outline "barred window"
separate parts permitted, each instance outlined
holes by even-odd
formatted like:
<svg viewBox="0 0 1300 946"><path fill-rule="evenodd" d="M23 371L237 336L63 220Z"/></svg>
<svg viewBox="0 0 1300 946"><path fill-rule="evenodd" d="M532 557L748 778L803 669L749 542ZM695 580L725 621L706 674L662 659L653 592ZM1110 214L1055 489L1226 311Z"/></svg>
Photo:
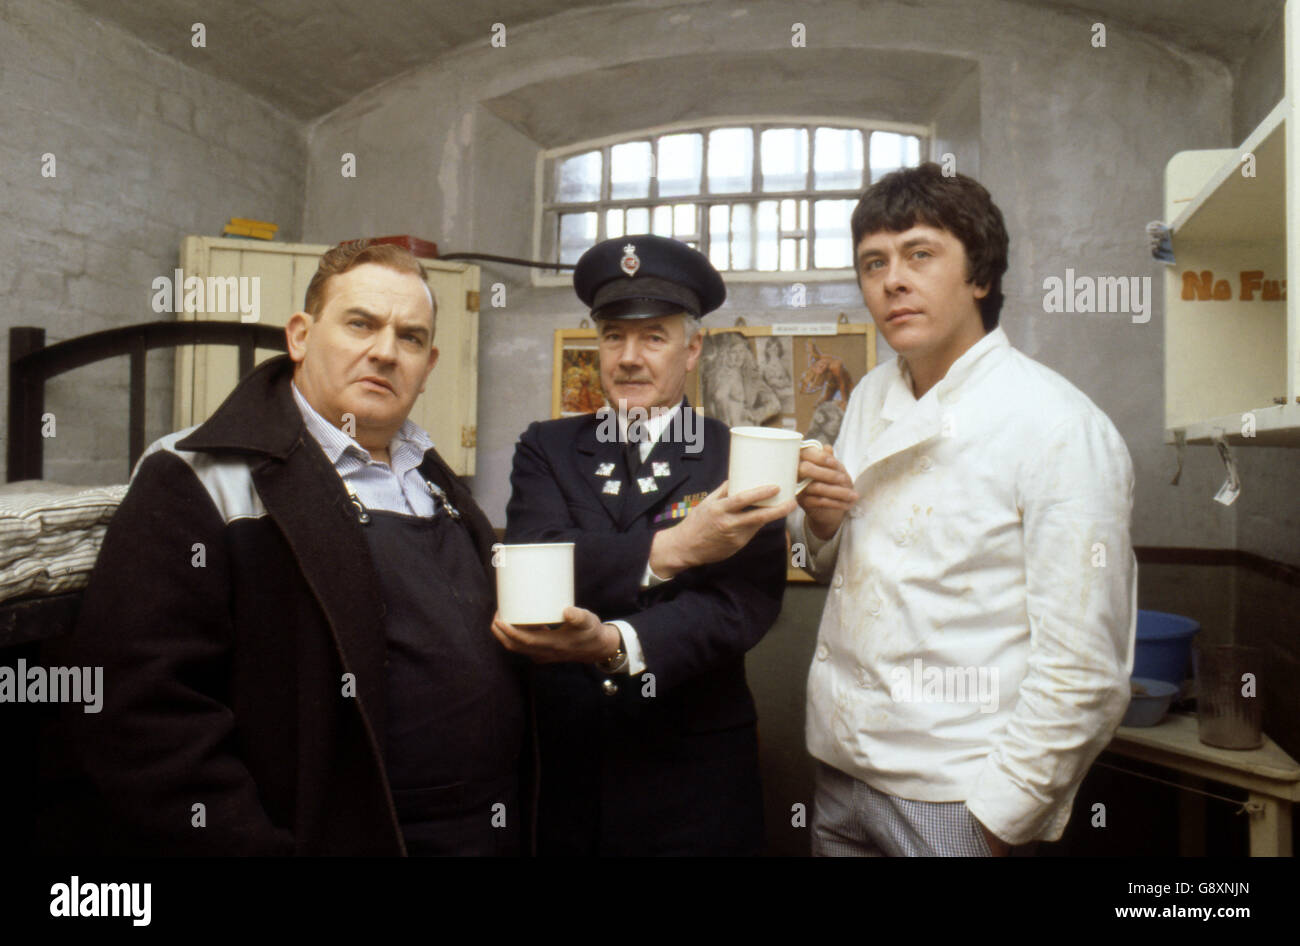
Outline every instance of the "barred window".
<svg viewBox="0 0 1300 946"><path fill-rule="evenodd" d="M850 216L862 189L891 171L919 164L927 143L922 129L902 126L884 127L776 122L642 132L619 139L563 149L543 156L539 251L542 259L571 264L595 242L637 232L675 237L704 252L720 271L764 273L852 269Z"/></svg>

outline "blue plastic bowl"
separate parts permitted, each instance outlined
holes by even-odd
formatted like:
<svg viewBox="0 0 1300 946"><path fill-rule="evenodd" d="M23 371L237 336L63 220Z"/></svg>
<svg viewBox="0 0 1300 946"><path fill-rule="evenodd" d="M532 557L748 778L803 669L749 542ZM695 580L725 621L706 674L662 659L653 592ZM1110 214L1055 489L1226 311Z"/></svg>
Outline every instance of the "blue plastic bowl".
<svg viewBox="0 0 1300 946"><path fill-rule="evenodd" d="M1132 677L1159 680L1180 686L1187 677L1192 638L1200 629L1199 623L1189 617L1156 611L1138 610L1135 655Z"/></svg>
<svg viewBox="0 0 1300 946"><path fill-rule="evenodd" d="M1176 685L1162 680L1135 677L1130 681L1134 688L1130 703L1123 718L1121 726L1145 727L1157 725L1166 715L1174 697L1180 688Z"/></svg>

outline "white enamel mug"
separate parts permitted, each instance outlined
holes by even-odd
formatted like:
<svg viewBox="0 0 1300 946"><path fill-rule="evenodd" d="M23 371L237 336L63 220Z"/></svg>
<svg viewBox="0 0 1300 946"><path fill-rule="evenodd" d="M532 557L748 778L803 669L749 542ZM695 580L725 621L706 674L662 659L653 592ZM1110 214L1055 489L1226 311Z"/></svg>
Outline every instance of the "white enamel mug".
<svg viewBox="0 0 1300 946"><path fill-rule="evenodd" d="M493 564L496 568L498 607L501 618L512 626L562 623L564 609L574 605L574 542L526 544L499 544L494 546Z"/></svg>
<svg viewBox="0 0 1300 946"><path fill-rule="evenodd" d="M746 490L775 484L781 490L775 497L758 502L759 507L780 505L790 500L805 488L811 480L796 481L801 449L809 447L823 447L820 441L803 439L800 433L783 429L764 427L733 427L730 431L729 481L728 494L733 496Z"/></svg>

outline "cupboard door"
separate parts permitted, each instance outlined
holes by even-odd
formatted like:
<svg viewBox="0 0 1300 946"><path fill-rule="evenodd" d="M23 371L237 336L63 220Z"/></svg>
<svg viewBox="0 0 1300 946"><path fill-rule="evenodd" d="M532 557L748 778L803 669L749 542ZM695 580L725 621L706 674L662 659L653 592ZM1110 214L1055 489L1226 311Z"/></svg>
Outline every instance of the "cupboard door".
<svg viewBox="0 0 1300 946"><path fill-rule="evenodd" d="M469 306L477 303L479 267L456 267L425 260L430 286L437 304L434 345L439 349L439 356L423 393L412 408L410 418L429 433L440 455L457 475L474 475L476 453L475 440L477 373L478 310Z"/></svg>

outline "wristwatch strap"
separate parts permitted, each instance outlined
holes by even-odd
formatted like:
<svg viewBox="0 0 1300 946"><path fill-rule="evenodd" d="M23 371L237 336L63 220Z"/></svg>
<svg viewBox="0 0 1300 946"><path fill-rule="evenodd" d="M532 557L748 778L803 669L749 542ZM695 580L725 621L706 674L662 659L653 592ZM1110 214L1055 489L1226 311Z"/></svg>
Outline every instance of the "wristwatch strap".
<svg viewBox="0 0 1300 946"><path fill-rule="evenodd" d="M617 673L626 670L628 663L628 656L620 631L618 648L615 654L605 660L597 662L597 667L602 671L606 673Z"/></svg>

